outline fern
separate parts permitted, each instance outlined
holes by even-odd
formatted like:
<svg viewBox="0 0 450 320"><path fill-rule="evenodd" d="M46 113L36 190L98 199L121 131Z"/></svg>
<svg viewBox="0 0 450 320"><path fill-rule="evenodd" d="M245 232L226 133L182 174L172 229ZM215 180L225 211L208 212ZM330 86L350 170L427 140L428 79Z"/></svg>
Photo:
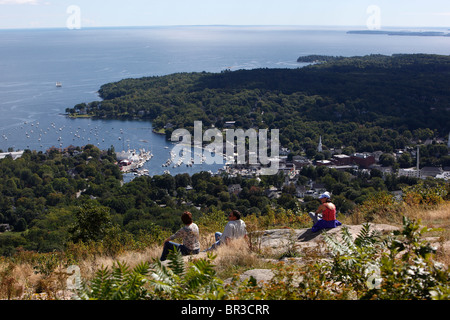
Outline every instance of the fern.
<svg viewBox="0 0 450 320"><path fill-rule="evenodd" d="M342 227L341 235L341 239L339 240L336 238L327 234L324 234L324 239L327 244L335 255L350 255L354 254L359 251L369 250L370 252L376 244L380 242L380 237L379 233L375 230L370 230L370 224L367 223L362 226L362 228L354 240L353 237L349 231L348 227Z"/></svg>
<svg viewBox="0 0 450 320"><path fill-rule="evenodd" d="M168 259L168 265L174 274L175 274L180 277L182 277L185 272L185 267L181 252L177 250L172 250L169 252Z"/></svg>
<svg viewBox="0 0 450 320"><path fill-rule="evenodd" d="M370 230L370 225L371 224L367 223L362 226L362 228L357 236L355 240L355 245L360 248L365 247L371 247L375 244L380 241L380 234L378 231L374 230Z"/></svg>
<svg viewBox="0 0 450 320"><path fill-rule="evenodd" d="M97 298L101 299L101 298L109 295L108 292L111 287L111 282L109 278L111 273L106 267L103 267L97 271L93 280L92 280L90 292L87 291L90 290L86 288L86 290L83 295L86 298Z"/></svg>
<svg viewBox="0 0 450 320"><path fill-rule="evenodd" d="M178 276L169 268L165 267L158 259L154 263L150 281L151 284L154 288L156 292L165 292L172 293L175 289L175 287L178 281Z"/></svg>
<svg viewBox="0 0 450 320"><path fill-rule="evenodd" d="M216 278L216 273L213 265L210 260L200 259L191 265L185 277L186 286L192 291L196 292L201 295L208 295L214 292L222 287L223 283L220 279Z"/></svg>
<svg viewBox="0 0 450 320"><path fill-rule="evenodd" d="M357 246L356 246L352 236L349 231L348 227L342 227L341 234L341 240L338 239L325 233L324 234L324 239L327 244L331 250L335 255L350 255L356 250Z"/></svg>
<svg viewBox="0 0 450 320"><path fill-rule="evenodd" d="M168 259L168 266L163 265L163 263L159 260L154 261L153 267L153 271L151 274L152 280L149 282L154 286L155 290L160 293L165 292L169 294L174 294L178 291L180 291L180 287L179 285L184 274L185 274L185 270L184 261L182 255L179 251L175 250L169 252Z"/></svg>
<svg viewBox="0 0 450 320"><path fill-rule="evenodd" d="M147 281L146 277L150 271L148 263L141 263L132 270L130 268L126 263L116 262L110 271L106 266L97 271L92 281L88 284L84 284L81 288L77 288L77 295L80 299L103 300L137 300L146 298L147 294L145 287Z"/></svg>
<svg viewBox="0 0 450 320"><path fill-rule="evenodd" d="M223 282L216 277L214 266L211 262L216 256L209 254L207 259L200 259L190 263L188 267L185 266L183 258L180 253L174 252L169 254L168 259L168 266L163 265L159 260L154 262L150 283L159 297L170 299L220 299L224 297Z"/></svg>
<svg viewBox="0 0 450 320"><path fill-rule="evenodd" d="M374 273L367 270L373 270L378 268L379 252L377 251L380 241L377 233L371 230L369 224L364 224L358 235L354 239L347 227L342 227L340 239L326 234L324 235L325 241L333 254L333 260L330 265L332 278L337 281L349 284L358 290L368 286L368 280Z"/></svg>

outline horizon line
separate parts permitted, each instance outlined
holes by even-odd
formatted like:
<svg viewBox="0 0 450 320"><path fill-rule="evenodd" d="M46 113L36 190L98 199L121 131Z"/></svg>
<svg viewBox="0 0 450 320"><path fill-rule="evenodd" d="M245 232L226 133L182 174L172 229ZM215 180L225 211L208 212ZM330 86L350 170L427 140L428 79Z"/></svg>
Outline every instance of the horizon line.
<svg viewBox="0 0 450 320"><path fill-rule="evenodd" d="M370 30L364 25L294 25L272 24L274 25L256 24L247 25L243 24L189 24L185 25L182 24L178 25L140 25L132 26L134 25L124 26L92 26L82 27L78 29L70 29L66 27L0 27L0 31L11 30L9 31L20 30L68 30L73 31L87 29L128 29L151 28L163 28L186 27L258 27L274 27L281 28L279 27L292 28L317 28L321 29L328 28L336 29L353 28L357 28L365 30ZM409 28L410 29L446 29L450 32L450 26L443 26L439 27L435 26L386 26L376 30L382 31L389 29Z"/></svg>

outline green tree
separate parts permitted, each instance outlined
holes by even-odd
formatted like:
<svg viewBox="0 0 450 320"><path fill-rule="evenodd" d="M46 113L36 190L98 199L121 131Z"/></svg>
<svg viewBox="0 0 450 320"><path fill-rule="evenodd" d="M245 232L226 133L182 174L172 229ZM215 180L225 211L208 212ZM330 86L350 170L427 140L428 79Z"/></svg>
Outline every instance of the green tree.
<svg viewBox="0 0 450 320"><path fill-rule="evenodd" d="M72 240L76 242L80 241L84 242L97 241L105 237L112 227L112 224L110 214L110 209L107 207L101 206L93 202L87 202L80 207L75 213L76 221L70 231L72 235Z"/></svg>
<svg viewBox="0 0 450 320"><path fill-rule="evenodd" d="M383 166L385 167L392 166L395 164L395 157L390 154L382 154L379 159L379 163Z"/></svg>
<svg viewBox="0 0 450 320"><path fill-rule="evenodd" d="M410 154L408 153L404 153L399 157L398 162L401 168L407 168L412 166L412 159Z"/></svg>
<svg viewBox="0 0 450 320"><path fill-rule="evenodd" d="M22 218L18 220L17 224L16 224L14 229L16 230L14 231L21 232L27 230L28 227L27 224L26 220L23 218Z"/></svg>

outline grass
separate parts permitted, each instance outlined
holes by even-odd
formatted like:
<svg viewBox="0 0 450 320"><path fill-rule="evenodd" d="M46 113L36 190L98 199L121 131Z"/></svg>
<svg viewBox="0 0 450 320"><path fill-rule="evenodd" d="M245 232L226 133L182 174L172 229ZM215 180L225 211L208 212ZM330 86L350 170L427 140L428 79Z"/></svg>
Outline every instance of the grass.
<svg viewBox="0 0 450 320"><path fill-rule="evenodd" d="M254 252L251 251L245 240L236 240L226 246L220 246L216 251L217 257L214 261L216 268L217 276L224 280L251 269L261 269L272 268L271 264L260 258L260 256Z"/></svg>
<svg viewBox="0 0 450 320"><path fill-rule="evenodd" d="M417 208L412 207L407 211L405 215L412 219L420 219L424 225L434 228L441 228L445 230L446 239L450 239L450 203L446 203L442 205L434 208L429 209Z"/></svg>
<svg viewBox="0 0 450 320"><path fill-rule="evenodd" d="M402 217L405 216L411 219L418 220L420 219L423 225L432 228L441 228L445 229L446 239L450 239L450 202L445 202L439 205L429 206L414 206L406 205L403 203L398 204L395 209L395 213L390 212L390 214L377 214L371 222L379 224L389 224L398 226L402 226ZM351 225L362 224L367 221L362 213L356 211L354 214L347 216L339 216L338 218L342 223Z"/></svg>

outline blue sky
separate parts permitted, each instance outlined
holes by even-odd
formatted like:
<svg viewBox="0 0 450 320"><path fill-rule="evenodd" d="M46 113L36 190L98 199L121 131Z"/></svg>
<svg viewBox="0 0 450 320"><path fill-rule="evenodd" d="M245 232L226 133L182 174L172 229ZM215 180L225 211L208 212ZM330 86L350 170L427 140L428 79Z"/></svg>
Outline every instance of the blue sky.
<svg viewBox="0 0 450 320"><path fill-rule="evenodd" d="M450 27L450 0L444 0L334 0L221 0L96 0L0 0L0 28L64 28L74 11L66 12L70 6L76 6L79 10L78 20L81 28L115 26L154 26L177 25L289 25L312 26L365 26L371 14L366 11L372 5L379 7L381 28L396 27Z"/></svg>

